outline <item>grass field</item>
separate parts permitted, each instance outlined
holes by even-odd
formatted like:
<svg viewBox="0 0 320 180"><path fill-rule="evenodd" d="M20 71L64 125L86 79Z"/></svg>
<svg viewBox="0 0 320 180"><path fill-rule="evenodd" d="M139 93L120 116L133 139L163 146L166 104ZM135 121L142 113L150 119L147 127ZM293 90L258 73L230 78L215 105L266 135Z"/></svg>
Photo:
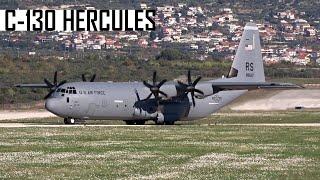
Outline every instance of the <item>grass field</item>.
<svg viewBox="0 0 320 180"><path fill-rule="evenodd" d="M222 114L198 121L188 125L166 126L99 127L82 126L78 127L40 128L31 127L25 128L0 128L0 178L29 179L59 179L63 178L90 179L258 179L285 179L320 179L320 127L269 127L265 126L205 125L214 122L218 119L226 124L243 122L247 123L268 120L273 123L277 118L282 119L286 122L304 122L315 121L318 114L312 111L310 117L304 118L309 112L302 113L292 112L287 114L279 112L281 114L268 114L226 115ZM41 120L44 124L58 119Z"/></svg>

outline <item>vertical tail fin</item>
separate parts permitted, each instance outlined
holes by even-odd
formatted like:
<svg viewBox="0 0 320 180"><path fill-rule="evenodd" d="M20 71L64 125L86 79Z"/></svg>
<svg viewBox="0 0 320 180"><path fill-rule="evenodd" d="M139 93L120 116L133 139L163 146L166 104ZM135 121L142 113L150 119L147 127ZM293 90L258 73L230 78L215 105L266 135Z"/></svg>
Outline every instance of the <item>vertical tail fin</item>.
<svg viewBox="0 0 320 180"><path fill-rule="evenodd" d="M244 31L242 35L240 43L237 50L236 55L229 73L228 77L238 81L245 82L265 82L265 78L261 50L260 40L258 27L253 23L249 22L244 28Z"/></svg>

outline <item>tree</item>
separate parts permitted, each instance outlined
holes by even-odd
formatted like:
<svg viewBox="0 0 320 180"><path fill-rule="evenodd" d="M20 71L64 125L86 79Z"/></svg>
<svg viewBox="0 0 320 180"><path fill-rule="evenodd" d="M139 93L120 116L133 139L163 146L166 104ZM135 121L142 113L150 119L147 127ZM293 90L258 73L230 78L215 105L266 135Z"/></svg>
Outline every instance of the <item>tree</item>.
<svg viewBox="0 0 320 180"><path fill-rule="evenodd" d="M166 49L162 51L161 51L160 55L156 58L158 59L169 60L171 61L172 60L178 60L182 59L182 53L176 49Z"/></svg>
<svg viewBox="0 0 320 180"><path fill-rule="evenodd" d="M152 41L156 39L157 35L155 31L151 31L150 34L150 41Z"/></svg>

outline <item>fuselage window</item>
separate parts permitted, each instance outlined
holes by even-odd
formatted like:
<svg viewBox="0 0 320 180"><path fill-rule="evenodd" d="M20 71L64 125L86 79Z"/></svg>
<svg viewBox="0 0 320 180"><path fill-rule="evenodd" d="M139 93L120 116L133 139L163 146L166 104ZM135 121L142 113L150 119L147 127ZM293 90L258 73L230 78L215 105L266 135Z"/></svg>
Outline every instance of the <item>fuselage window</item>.
<svg viewBox="0 0 320 180"><path fill-rule="evenodd" d="M73 94L77 94L75 89L71 92L73 92Z"/></svg>

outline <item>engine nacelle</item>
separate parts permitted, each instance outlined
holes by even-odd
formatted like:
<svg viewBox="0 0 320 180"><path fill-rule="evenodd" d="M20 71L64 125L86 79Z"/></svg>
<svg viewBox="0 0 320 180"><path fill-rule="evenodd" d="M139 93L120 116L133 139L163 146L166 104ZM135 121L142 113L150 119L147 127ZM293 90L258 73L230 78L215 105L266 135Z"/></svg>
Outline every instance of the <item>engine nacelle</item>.
<svg viewBox="0 0 320 180"><path fill-rule="evenodd" d="M162 112L149 113L146 111L142 109L136 108L134 110L134 116L135 116L142 119L155 119L157 123L164 123L165 119L165 118Z"/></svg>
<svg viewBox="0 0 320 180"><path fill-rule="evenodd" d="M134 111L133 115L143 119L151 119L156 118L158 113L157 112L153 113L149 113L146 111L140 108L135 108Z"/></svg>

